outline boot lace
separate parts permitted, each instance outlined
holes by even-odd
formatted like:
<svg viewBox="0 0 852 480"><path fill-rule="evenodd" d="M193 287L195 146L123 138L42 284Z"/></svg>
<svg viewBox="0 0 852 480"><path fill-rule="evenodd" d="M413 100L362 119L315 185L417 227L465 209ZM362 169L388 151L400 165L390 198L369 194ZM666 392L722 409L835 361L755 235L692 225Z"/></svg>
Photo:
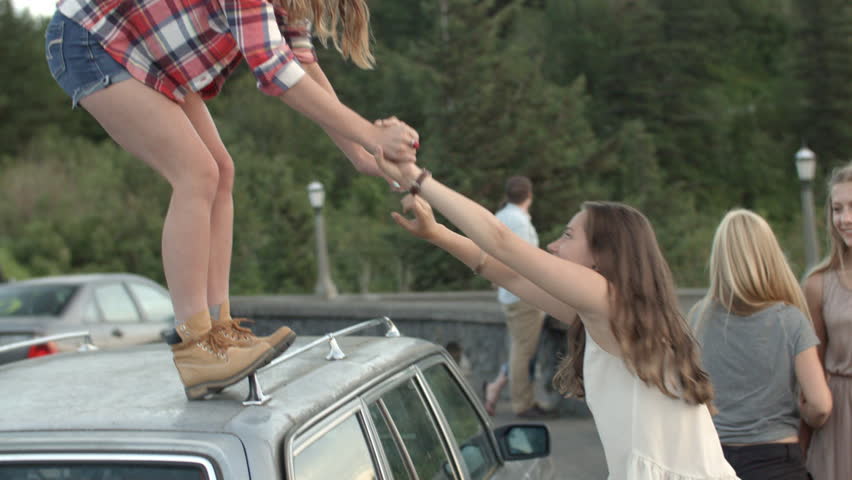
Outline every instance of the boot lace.
<svg viewBox="0 0 852 480"><path fill-rule="evenodd" d="M211 331L197 341L196 345L204 351L223 359L227 359L227 350L232 347L236 346L232 340L216 333L216 326Z"/></svg>
<svg viewBox="0 0 852 480"><path fill-rule="evenodd" d="M256 337L255 336L252 331L248 328L242 326L241 323L245 322L248 323L253 323L253 321L249 319L245 318L233 318L231 323L232 331L236 337L242 340L250 340Z"/></svg>
<svg viewBox="0 0 852 480"><path fill-rule="evenodd" d="M232 318L230 322L218 322L222 325L215 325L213 328L219 332L218 334L232 341L247 341L256 338L252 331L248 328L241 326L243 322L253 323L253 321L245 318Z"/></svg>

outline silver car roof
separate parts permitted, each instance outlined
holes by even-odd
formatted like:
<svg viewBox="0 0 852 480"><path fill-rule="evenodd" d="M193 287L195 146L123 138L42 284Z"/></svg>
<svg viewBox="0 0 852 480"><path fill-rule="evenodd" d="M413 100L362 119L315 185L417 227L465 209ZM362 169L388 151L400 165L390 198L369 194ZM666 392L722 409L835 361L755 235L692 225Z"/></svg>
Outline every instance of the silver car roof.
<svg viewBox="0 0 852 480"><path fill-rule="evenodd" d="M394 374L425 357L443 351L439 346L423 340L407 337L395 338L352 336L337 339L347 358L335 361L326 360L327 347L314 348L258 373L264 392L273 398L261 406L243 406L241 402L248 393L248 382L244 380L207 400L187 402L169 349L165 344L95 352L59 354L0 366L0 433L14 431L44 432L55 431L95 431L102 430L229 433L276 442L291 429L375 381ZM317 337L298 338L292 348L299 348Z"/></svg>
<svg viewBox="0 0 852 480"><path fill-rule="evenodd" d="M0 284L0 285L14 287L14 286L48 284L72 284L76 285L107 280L139 280L147 282L152 280L139 275L128 273L91 273L86 274L62 275L34 278Z"/></svg>

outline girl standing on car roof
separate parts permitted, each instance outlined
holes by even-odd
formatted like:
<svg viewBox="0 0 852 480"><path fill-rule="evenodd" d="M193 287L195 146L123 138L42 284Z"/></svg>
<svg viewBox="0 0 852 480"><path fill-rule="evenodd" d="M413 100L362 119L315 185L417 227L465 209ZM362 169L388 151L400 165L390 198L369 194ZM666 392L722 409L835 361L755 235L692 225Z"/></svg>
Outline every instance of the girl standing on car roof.
<svg viewBox="0 0 852 480"><path fill-rule="evenodd" d="M832 409L832 400L817 353L818 339L808 315L804 296L768 223L754 212L738 209L727 213L720 223L714 236L710 260L710 286L706 297L692 308L689 318L702 348L702 360L716 391L715 404L719 411L714 420L726 457L742 480L783 479L809 479L798 437L800 418L817 428L824 424Z"/></svg>
<svg viewBox="0 0 852 480"><path fill-rule="evenodd" d="M403 198L403 208L416 214L412 221L395 212L392 217L407 231L444 249L489 280L501 286L562 321L575 323L580 335L579 348L575 348L554 379L562 392L586 396L602 441L611 479L663 480L737 479L735 472L725 460L708 408L714 394L707 375L699 366L698 347L678 307L670 271L660 251L650 223L639 211L622 204L607 202L585 202L558 239L548 245L549 253L530 245L498 221L487 209L431 178L429 172L412 164L397 164L384 160L379 152L379 167L413 194ZM459 235L435 221L430 203L468 236Z"/></svg>
<svg viewBox="0 0 852 480"><path fill-rule="evenodd" d="M233 162L204 103L218 94L226 79L244 58L257 79L260 92L276 97L322 127L361 173L381 175L370 153L380 148L396 162L415 162L418 133L400 121L381 129L340 103L318 63L311 41L313 24L323 42L329 39L347 57L364 69L374 64L369 45L368 9L365 0L182 0L62 0L46 31L46 58L53 76L75 105L81 104L123 148L143 161L172 184L172 194L163 230L162 249L165 276L172 295L178 326L173 342L175 362L189 398L198 398L238 381L290 345L295 335L286 327L261 341L229 317L228 302L233 222ZM211 312L222 321L213 327Z"/></svg>

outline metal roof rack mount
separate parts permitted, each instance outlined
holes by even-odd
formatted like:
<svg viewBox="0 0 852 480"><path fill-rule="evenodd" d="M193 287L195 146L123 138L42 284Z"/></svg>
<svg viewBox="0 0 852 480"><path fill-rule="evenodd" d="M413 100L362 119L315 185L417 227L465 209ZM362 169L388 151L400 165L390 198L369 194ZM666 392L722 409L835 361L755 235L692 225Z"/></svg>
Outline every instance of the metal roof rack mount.
<svg viewBox="0 0 852 480"><path fill-rule="evenodd" d="M89 330L72 332L41 337L37 337L33 339L9 344L0 346L0 353L4 353L10 351L56 341L82 337L84 341L77 350L79 352L93 351L99 349L93 344Z"/></svg>
<svg viewBox="0 0 852 480"><path fill-rule="evenodd" d="M328 343L329 349L326 359L330 361L343 360L347 356L340 348L336 338L346 336L377 326L386 326L385 337L400 337L400 332L389 317L385 316L370 320L327 334L308 344L295 350L288 351L267 365L248 376L249 392L246 398L242 403L247 406L252 405L261 405L267 402L271 397L264 394L257 377L257 373L271 368L285 361L324 343Z"/></svg>

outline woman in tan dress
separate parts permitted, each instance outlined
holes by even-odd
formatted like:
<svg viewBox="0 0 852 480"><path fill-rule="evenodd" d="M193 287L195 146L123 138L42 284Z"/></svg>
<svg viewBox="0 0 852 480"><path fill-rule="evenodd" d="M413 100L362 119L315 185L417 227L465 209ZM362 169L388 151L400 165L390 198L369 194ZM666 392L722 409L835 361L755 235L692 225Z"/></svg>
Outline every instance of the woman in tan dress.
<svg viewBox="0 0 852 480"><path fill-rule="evenodd" d="M805 280L805 294L817 334L821 341L820 351L833 398L834 410L823 427L813 433L807 459L807 467L815 480L852 480L852 162L834 172L829 183L828 214L828 226L832 245L830 255Z"/></svg>

